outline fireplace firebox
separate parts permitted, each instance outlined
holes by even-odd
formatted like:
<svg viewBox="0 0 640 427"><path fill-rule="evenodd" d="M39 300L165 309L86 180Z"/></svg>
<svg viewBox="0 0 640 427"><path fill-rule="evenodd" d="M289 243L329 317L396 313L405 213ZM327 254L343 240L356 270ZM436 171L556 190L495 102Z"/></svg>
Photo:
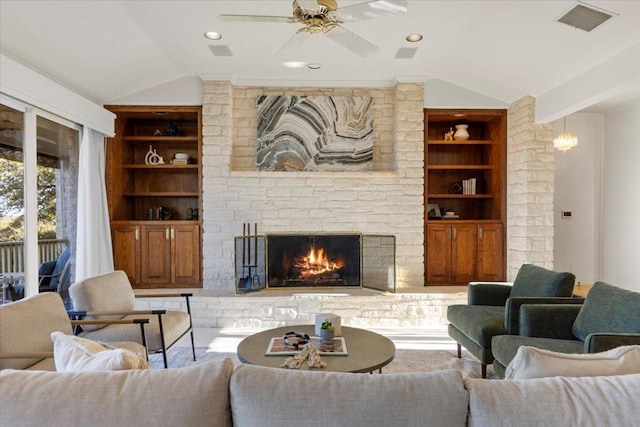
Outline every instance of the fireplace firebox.
<svg viewBox="0 0 640 427"><path fill-rule="evenodd" d="M306 287L361 286L361 240L362 236L358 234L283 235L268 234L266 238L267 242L267 284L271 288Z"/></svg>

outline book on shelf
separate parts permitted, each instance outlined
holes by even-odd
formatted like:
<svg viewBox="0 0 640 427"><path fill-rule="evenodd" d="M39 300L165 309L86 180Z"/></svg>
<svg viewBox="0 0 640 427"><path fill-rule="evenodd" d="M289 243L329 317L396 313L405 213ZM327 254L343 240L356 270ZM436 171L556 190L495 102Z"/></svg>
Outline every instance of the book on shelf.
<svg viewBox="0 0 640 427"><path fill-rule="evenodd" d="M462 181L463 193L465 195L475 195L476 193L476 178L469 178L471 179L464 180Z"/></svg>
<svg viewBox="0 0 640 427"><path fill-rule="evenodd" d="M335 337L330 344L323 343L320 337L312 336L314 337L310 337L312 343L318 350L320 355L325 356L331 355L342 356L346 356L348 355L346 343L344 337ZM266 356L279 356L294 355L302 351L302 346L298 349L292 346L285 344L283 337L274 337L271 338L265 353Z"/></svg>

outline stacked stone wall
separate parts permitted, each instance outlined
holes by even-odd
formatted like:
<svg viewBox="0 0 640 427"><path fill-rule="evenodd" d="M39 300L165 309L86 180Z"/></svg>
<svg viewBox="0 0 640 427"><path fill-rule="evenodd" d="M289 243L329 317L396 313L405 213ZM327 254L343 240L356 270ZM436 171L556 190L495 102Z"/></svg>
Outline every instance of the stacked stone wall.
<svg viewBox="0 0 640 427"><path fill-rule="evenodd" d="M277 232L306 233L333 232L396 235L396 276L398 288L422 286L424 282L423 190L424 164L423 135L423 84L399 83L394 88L378 89L256 88L234 87L228 82L204 82L203 90L203 288L215 290L230 290L235 287L233 247L233 237L241 233L243 222L258 223L262 233ZM259 172L255 170L256 144L256 100L261 94L304 95L369 96L373 98L374 120L374 172Z"/></svg>
<svg viewBox="0 0 640 427"><path fill-rule="evenodd" d="M552 269L553 263L554 217L553 215L554 169L553 124L535 124L535 99L528 96L513 103L508 110L508 141L507 156L508 160L507 173L508 186L507 193L507 242L508 258L507 275L512 281L523 262L529 262Z"/></svg>

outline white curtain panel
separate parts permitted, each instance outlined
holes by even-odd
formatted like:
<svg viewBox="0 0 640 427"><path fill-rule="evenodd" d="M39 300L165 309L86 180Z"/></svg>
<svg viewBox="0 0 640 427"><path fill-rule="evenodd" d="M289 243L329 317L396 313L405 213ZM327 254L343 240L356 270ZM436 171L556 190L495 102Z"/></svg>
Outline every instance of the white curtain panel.
<svg viewBox="0 0 640 427"><path fill-rule="evenodd" d="M80 145L79 156L77 230L77 247L75 280L80 281L86 278L113 271L114 269L112 246L105 182L105 135L95 130L85 127L84 126Z"/></svg>

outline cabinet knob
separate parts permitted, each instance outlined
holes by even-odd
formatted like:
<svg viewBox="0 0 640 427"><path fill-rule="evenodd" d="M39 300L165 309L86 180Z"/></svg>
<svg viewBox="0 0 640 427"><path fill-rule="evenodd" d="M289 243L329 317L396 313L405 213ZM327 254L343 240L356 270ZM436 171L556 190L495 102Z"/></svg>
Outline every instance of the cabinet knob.
<svg viewBox="0 0 640 427"><path fill-rule="evenodd" d="M483 230L481 226L480 225L478 232L478 238L481 239L482 239L483 235Z"/></svg>
<svg viewBox="0 0 640 427"><path fill-rule="evenodd" d="M171 229L167 228L165 230L165 239L168 240L170 239L170 230Z"/></svg>
<svg viewBox="0 0 640 427"><path fill-rule="evenodd" d="M171 228L171 240L174 240L175 238L175 229Z"/></svg>
<svg viewBox="0 0 640 427"><path fill-rule="evenodd" d="M136 227L135 230L135 239L137 242L140 238L140 232L139 228Z"/></svg>
<svg viewBox="0 0 640 427"><path fill-rule="evenodd" d="M453 239L456 239L457 231L457 230L454 226L453 228Z"/></svg>

